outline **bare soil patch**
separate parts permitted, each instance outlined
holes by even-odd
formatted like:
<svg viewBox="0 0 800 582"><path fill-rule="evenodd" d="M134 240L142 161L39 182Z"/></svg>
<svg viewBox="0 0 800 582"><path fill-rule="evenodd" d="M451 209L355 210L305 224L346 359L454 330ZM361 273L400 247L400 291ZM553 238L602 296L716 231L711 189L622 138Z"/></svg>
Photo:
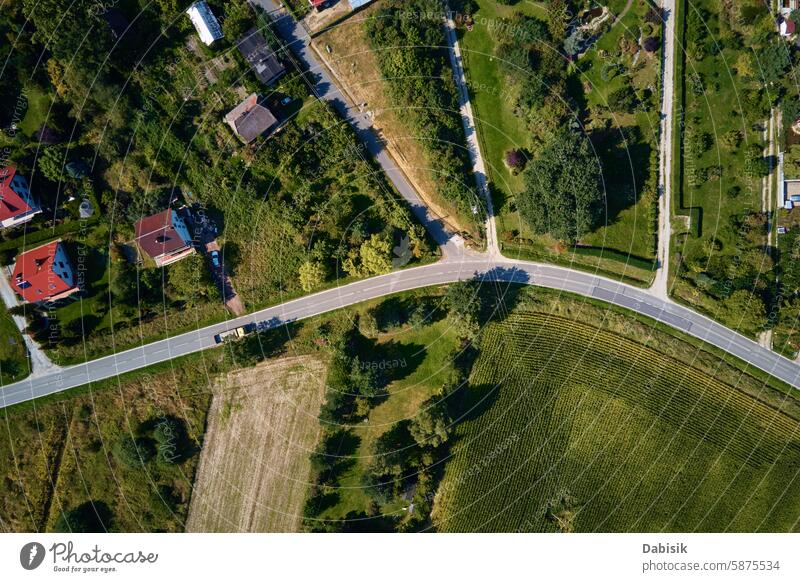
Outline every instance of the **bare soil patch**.
<svg viewBox="0 0 800 582"><path fill-rule="evenodd" d="M320 430L318 412L324 393L326 363L317 356L299 356L264 362L256 367L232 372L217 381L208 420L208 426L187 522L187 531L202 532L291 532L300 530L303 504L309 484L310 454L316 444Z"/></svg>

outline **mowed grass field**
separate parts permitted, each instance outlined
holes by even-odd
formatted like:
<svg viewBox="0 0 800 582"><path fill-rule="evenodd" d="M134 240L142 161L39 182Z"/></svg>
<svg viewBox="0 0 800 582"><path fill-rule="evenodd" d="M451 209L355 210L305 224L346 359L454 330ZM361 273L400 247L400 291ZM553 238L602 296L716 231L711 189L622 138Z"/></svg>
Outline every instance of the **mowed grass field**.
<svg viewBox="0 0 800 582"><path fill-rule="evenodd" d="M325 388L326 364L319 356L298 356L266 361L252 368L234 371L218 379L208 419L208 426L186 527L189 532L292 532L300 530L303 504L309 484L310 454L315 448L320 431L318 415Z"/></svg>
<svg viewBox="0 0 800 582"><path fill-rule="evenodd" d="M629 66L630 56L617 56L619 39L625 31L637 30L648 8L643 0L635 0L625 15L578 63L580 70L572 74L572 92L580 93L579 100L586 111L585 130L595 144L607 138L618 139L622 131L639 137L620 145L626 152L621 161L603 166L608 212L603 224L579 243L604 250L603 254L570 253L549 236L535 234L520 217L514 205L514 197L523 190L523 176L510 171L504 162L505 153L512 149L528 150L533 158L538 152L529 150L531 139L524 120L515 114L518 89L507 83L495 53L497 38L496 29L517 13L547 21L547 9L544 3L520 2L512 6L503 5L495 0L477 0L478 7L473 30L459 33L474 113L482 151L487 163L495 204L498 232L506 256L549 261L626 277L634 282L648 283L653 276L648 262L654 257L654 239L648 228L650 199L643 194L650 172L654 171L651 155L658 141L658 112L621 113L609 111L606 105L609 93L629 83L639 92L658 87L658 54L646 55L643 50L636 68L605 81L601 74L605 63L619 61ZM622 15L627 2L615 1L609 6L613 14Z"/></svg>
<svg viewBox="0 0 800 582"><path fill-rule="evenodd" d="M552 310L530 305L484 329L483 350L474 367L470 384L472 410L455 431L452 458L447 465L434 510L434 526L440 531L581 531L746 531L797 531L800 527L800 415L797 401L685 343L621 319L595 327L563 316L582 307ZM626 330L637 342L613 331Z"/></svg>

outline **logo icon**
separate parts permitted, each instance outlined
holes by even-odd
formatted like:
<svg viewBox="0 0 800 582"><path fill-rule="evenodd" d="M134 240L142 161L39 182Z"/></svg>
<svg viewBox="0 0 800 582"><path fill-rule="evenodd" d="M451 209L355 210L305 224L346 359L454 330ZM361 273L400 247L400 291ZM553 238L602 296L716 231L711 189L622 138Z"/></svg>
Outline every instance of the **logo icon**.
<svg viewBox="0 0 800 582"><path fill-rule="evenodd" d="M37 542L29 542L23 546L20 552L20 562L23 568L27 570L33 570L40 566L45 557L45 549L43 545Z"/></svg>

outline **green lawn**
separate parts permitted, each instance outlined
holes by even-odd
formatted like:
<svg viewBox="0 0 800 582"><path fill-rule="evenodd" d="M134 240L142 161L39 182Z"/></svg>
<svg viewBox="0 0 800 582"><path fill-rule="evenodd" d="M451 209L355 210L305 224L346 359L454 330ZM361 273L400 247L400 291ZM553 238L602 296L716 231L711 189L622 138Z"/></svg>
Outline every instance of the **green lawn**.
<svg viewBox="0 0 800 582"><path fill-rule="evenodd" d="M655 168L654 152L658 137L657 106L647 113L614 114L603 107L608 93L629 82L640 92L652 90L657 94L658 78L658 55L641 56L636 67L631 66L631 55L618 55L617 42L626 28L636 30L648 8L644 1L634 2L633 7L579 62L572 76L572 90L585 104L587 114L585 126L603 161L604 179L608 211L604 224L579 243L597 249L590 254L572 254L547 236L535 235L521 219L514 206L514 197L523 187L522 176L513 174L504 163L504 153L510 149L529 149L531 141L523 121L513 113L517 95L513 88L509 89L494 55L495 37L491 28L501 18L507 18L517 12L542 19L547 16L544 4L521 2L510 8L492 0L478 0L479 10L475 16L476 24L472 31L462 33L462 46L482 150L487 162L498 219L498 234L506 254L525 258L540 259L620 275L645 284L650 280L655 241L651 225ZM604 61L621 61L627 70L608 81L601 78ZM614 155L602 154L602 141L621 141ZM617 15L623 10L626 2L614 2L610 8ZM627 143L622 140L620 131L627 131L632 138ZM608 250L603 256L596 256L599 249Z"/></svg>
<svg viewBox="0 0 800 582"><path fill-rule="evenodd" d="M406 328L394 334L386 334L379 338L379 342L391 355L406 364L394 370L399 377L388 385L388 398L373 409L364 425L354 427L354 433L361 440L354 455L355 462L340 479L339 502L321 515L322 519L340 519L352 511L360 512L368 510L369 500L361 485L361 478L370 464L373 444L378 437L391 428L393 424L415 416L421 403L427 399L441 386L452 367L449 359L458 342L447 320L442 320L418 329ZM381 511L386 515L398 512L402 508L387 504Z"/></svg>
<svg viewBox="0 0 800 582"><path fill-rule="evenodd" d="M476 403L470 418L458 426L434 513L438 531L626 532L633 531L797 531L800 514L800 451L798 402L765 388L759 381L731 370L723 373L715 359L675 340L662 340L657 333L647 339L648 346L610 331L562 317L566 313L543 304L519 309L503 323L492 323L484 330L483 347L470 380L471 400Z"/></svg>
<svg viewBox="0 0 800 582"><path fill-rule="evenodd" d="M729 291L741 288L755 292L754 303L771 303L766 288L772 278L770 260L764 261L757 269L761 280L755 283L749 278L741 283L733 273L742 256L765 243L766 239L750 243L736 222L746 214L761 211L762 179L746 174L747 147L757 144L763 148L763 132L760 126L769 118L769 95L751 63L756 35L768 31L761 38L773 38L772 24L763 7L752 3L753 16L730 30L717 3L703 0L680 7L686 10L685 49L677 73L684 88L676 97L679 116L677 123L683 122L684 130L680 146L681 158L675 160L677 177L673 205L674 220L670 276L676 298L735 327L736 317L727 322L721 312ZM697 148L692 136L705 136L705 148ZM726 292L717 291L716 287L728 287ZM735 42L730 36L735 33L740 40ZM738 140L730 139L738 131ZM692 25L692 19L701 23Z"/></svg>
<svg viewBox="0 0 800 582"><path fill-rule="evenodd" d="M27 352L21 335L10 315L4 309L0 315L0 380L4 383L20 380L28 374Z"/></svg>
<svg viewBox="0 0 800 582"><path fill-rule="evenodd" d="M45 122L51 103L51 96L32 84L26 87L27 109L25 116L19 125L20 128L25 135L29 137L39 130Z"/></svg>

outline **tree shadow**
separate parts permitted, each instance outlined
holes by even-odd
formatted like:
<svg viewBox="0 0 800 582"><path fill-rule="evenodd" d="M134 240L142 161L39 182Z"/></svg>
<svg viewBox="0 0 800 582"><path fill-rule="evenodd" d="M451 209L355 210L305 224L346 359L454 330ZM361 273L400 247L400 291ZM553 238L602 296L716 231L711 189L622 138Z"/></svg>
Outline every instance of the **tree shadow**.
<svg viewBox="0 0 800 582"><path fill-rule="evenodd" d="M380 346L380 358L377 363L377 368L382 374L387 384L394 381L401 380L407 377L417 370L425 358L426 352L425 346L415 343L403 344L393 340Z"/></svg>
<svg viewBox="0 0 800 582"><path fill-rule="evenodd" d="M622 211L635 205L641 196L643 190L649 179L653 160L651 144L645 140L639 126L610 126L593 130L590 135L590 140L600 160L603 170L603 183L605 195L605 221L596 224L595 228L611 225L616 222Z"/></svg>

